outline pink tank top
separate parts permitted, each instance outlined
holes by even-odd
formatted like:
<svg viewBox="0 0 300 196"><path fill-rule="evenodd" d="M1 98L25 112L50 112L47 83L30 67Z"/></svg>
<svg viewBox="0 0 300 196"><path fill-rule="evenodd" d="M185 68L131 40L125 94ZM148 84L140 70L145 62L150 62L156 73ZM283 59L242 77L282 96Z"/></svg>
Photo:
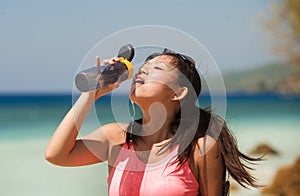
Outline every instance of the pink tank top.
<svg viewBox="0 0 300 196"><path fill-rule="evenodd" d="M147 164L141 161L137 156L134 150L133 144L129 145L129 146L125 143L122 148L110 173L108 179L108 192L110 196L120 196L127 195L134 196L138 195L145 196L151 195L160 196L164 196L168 195L173 196L194 195L198 195L199 185L192 172L190 169L188 162L186 162L178 169L178 163L173 163L177 156L177 148L161 161L151 164Z"/></svg>

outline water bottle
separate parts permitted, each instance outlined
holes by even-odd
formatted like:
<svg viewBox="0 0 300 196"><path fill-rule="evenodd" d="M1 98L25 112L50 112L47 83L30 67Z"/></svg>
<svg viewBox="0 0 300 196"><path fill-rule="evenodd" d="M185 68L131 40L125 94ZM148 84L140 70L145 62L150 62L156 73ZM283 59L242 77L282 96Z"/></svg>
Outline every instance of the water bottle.
<svg viewBox="0 0 300 196"><path fill-rule="evenodd" d="M78 90L82 92L86 92L102 88L110 84L112 84L118 81L122 82L129 79L133 76L133 67L130 61L133 59L134 53L134 48L129 43L128 45L122 46L119 51L118 56L121 62L117 62L112 65L104 65L92 67L82 71L78 73L75 77L75 84Z"/></svg>

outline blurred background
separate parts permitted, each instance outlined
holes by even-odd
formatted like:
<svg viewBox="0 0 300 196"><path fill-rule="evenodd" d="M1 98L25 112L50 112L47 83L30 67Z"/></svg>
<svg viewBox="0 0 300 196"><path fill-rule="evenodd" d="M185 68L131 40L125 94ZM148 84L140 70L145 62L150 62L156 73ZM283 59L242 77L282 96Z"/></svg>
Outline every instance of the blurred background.
<svg viewBox="0 0 300 196"><path fill-rule="evenodd" d="M243 189L232 180L232 195L261 195L265 194L284 195L300 195L299 153L300 149L298 144L300 112L300 0L239 1L235 0L229 2L212 0L213 1L162 1L154 0L145 2L135 1L91 1L84 3L80 1L59 1L31 0L27 1L13 0L0 0L0 79L0 195L107 195L107 163L77 168L63 168L52 165L44 160L43 153L50 138L60 121L72 105L72 94L74 77L83 59L91 48L106 37L123 29L143 25L158 25L171 27L190 34L205 46L216 62L223 76L227 94L227 109L226 120L237 138L240 149L249 155L256 156L266 153L266 160L257 164L254 174L260 183L266 185L259 189ZM97 102L97 107L102 107L105 115L98 114L102 124L114 121L109 105L111 97L107 96ZM129 88L121 85L120 99L125 98ZM86 122L84 128L90 131L96 128L98 124ZM200 101L207 104L209 98L204 95ZM127 111L128 106L123 106Z"/></svg>

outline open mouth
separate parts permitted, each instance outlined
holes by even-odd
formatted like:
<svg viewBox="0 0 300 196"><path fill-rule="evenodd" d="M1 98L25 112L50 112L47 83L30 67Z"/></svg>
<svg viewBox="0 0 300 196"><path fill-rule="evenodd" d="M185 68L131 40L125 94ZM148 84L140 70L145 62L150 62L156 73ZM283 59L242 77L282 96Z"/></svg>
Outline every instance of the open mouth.
<svg viewBox="0 0 300 196"><path fill-rule="evenodd" d="M143 79L141 77L137 76L135 79L135 83L145 84L143 83L145 83Z"/></svg>

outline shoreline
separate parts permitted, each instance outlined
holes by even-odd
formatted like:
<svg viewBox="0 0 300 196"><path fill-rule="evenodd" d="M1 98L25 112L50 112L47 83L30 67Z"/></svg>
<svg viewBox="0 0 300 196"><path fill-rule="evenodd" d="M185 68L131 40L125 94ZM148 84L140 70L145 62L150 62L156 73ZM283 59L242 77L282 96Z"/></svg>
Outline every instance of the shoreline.
<svg viewBox="0 0 300 196"><path fill-rule="evenodd" d="M226 97L227 98L268 98L287 99L300 99L300 94L286 94L273 91L267 91L255 92L242 90L240 91L227 91L225 95ZM45 97L60 98L72 98L72 92L34 92L36 91L28 92L16 92L12 91L12 92L7 91L9 92L2 91L4 92L0 92L0 98L6 98L10 97L11 99L12 97L19 98L31 98L36 97L41 98ZM210 97L210 93L205 91L201 93L200 98L208 98ZM124 97L128 97L129 93L115 93L114 96ZM215 91L214 96L219 97L223 97L224 95L222 94L217 94L219 93ZM105 97L109 97L113 94L110 93L109 94L102 96ZM76 96L77 95L81 93L76 92ZM0 99L0 103L1 103L1 99Z"/></svg>

